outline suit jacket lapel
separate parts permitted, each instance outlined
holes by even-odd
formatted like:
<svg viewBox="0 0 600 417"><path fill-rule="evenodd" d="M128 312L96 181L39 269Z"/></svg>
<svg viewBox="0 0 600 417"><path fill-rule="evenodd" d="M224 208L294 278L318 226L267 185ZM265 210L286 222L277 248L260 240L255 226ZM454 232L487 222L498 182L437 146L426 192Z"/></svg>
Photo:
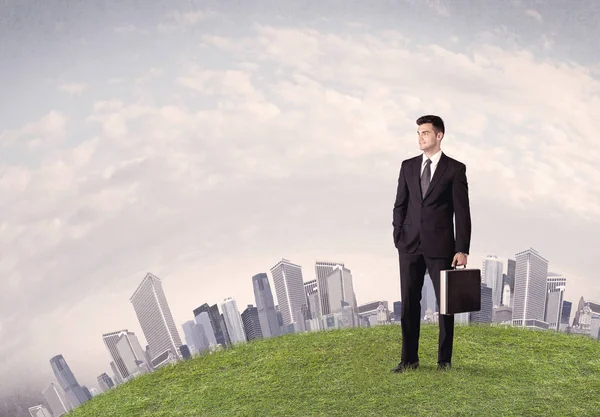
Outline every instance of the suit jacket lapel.
<svg viewBox="0 0 600 417"><path fill-rule="evenodd" d="M430 184L426 193L422 200L424 200L431 194L432 190L438 182L441 177L444 173L447 168L448 162L446 155L443 152L436 168ZM419 177L419 188L420 186L420 176ZM419 173L420 174L420 170Z"/></svg>

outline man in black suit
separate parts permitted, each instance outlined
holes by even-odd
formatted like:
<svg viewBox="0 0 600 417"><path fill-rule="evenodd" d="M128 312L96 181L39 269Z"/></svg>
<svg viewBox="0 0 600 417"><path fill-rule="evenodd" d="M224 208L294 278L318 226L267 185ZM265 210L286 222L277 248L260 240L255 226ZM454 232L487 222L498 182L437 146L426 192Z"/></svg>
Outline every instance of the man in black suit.
<svg viewBox="0 0 600 417"><path fill-rule="evenodd" d="M421 296L426 269L431 278L439 306L440 286L440 271L458 265L466 265L471 236L471 218L465 165L443 153L440 145L445 133L444 121L438 116L427 115L417 119L419 145L424 154L403 161L400 170L392 221L394 242L399 254L402 308L401 315L402 345L401 361L393 371L397 373L419 367L418 347L420 331ZM450 368L451 363L454 327L454 315L439 315L438 370ZM456 224L456 239L454 232L454 220Z"/></svg>

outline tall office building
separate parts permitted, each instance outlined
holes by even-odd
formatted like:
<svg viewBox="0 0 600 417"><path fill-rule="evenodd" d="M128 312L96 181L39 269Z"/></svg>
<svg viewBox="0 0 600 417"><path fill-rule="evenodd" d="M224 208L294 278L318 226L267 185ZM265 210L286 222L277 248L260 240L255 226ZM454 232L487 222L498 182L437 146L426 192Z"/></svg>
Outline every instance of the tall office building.
<svg viewBox="0 0 600 417"><path fill-rule="evenodd" d="M201 311L195 318L194 333L200 338L201 345L204 350L208 349L212 349L219 344L216 338L215 333L212 326L209 312L205 311ZM224 347L226 346L222 345Z"/></svg>
<svg viewBox="0 0 600 417"><path fill-rule="evenodd" d="M506 282L507 275L504 274L503 276L505 280L505 283L503 287L502 304L502 306L511 308L512 304L512 300L510 286Z"/></svg>
<svg viewBox="0 0 600 417"><path fill-rule="evenodd" d="M563 304L564 300L564 291L566 288L566 277L553 272L548 272L547 281L547 296L545 308L545 320L548 324L550 328L560 332Z"/></svg>
<svg viewBox="0 0 600 417"><path fill-rule="evenodd" d="M42 392L43 395L54 417L59 417L65 414L74 408L69 402L66 397L65 392L58 386L54 382L50 382Z"/></svg>
<svg viewBox="0 0 600 417"><path fill-rule="evenodd" d="M248 305L244 311L241 316L243 324L245 335L246 333L246 340L248 341L256 339L262 339L263 337L258 313L258 309L252 305Z"/></svg>
<svg viewBox="0 0 600 417"><path fill-rule="evenodd" d="M229 296L221 305L222 312L230 339L233 344L242 343L246 341L246 337L241 316L237 307L236 301Z"/></svg>
<svg viewBox="0 0 600 417"><path fill-rule="evenodd" d="M403 301L396 301L394 302L393 303L393 315L394 319L396 322L400 322L401 318L402 302Z"/></svg>
<svg viewBox="0 0 600 417"><path fill-rule="evenodd" d="M341 313L344 305L350 306L353 312L357 313L357 308L351 271L346 266L336 265L326 279L326 283L328 291L330 314Z"/></svg>
<svg viewBox="0 0 600 417"><path fill-rule="evenodd" d="M336 266L343 267L345 266L344 263L333 262L327 261L317 261L315 264L315 272L317 284L321 306L321 314L324 316L331 314L331 310L329 296L329 290L327 284L327 278L333 271Z"/></svg>
<svg viewBox="0 0 600 417"><path fill-rule="evenodd" d="M559 287L566 287L566 281L567 281L566 277L560 274L553 272L548 272L547 279L547 291L551 292L553 291L557 291Z"/></svg>
<svg viewBox="0 0 600 417"><path fill-rule="evenodd" d="M207 312L203 312L196 318L197 322L190 320L184 323L182 327L183 327L186 343L187 345L193 352L200 353L212 347L216 346L216 341L214 337L214 333L213 331L212 344L210 343L205 329L208 328L212 331L209 318ZM200 319L200 316L204 317L204 320Z"/></svg>
<svg viewBox="0 0 600 417"><path fill-rule="evenodd" d="M111 369L113 373L113 379L116 385L118 385L124 382L122 376L121 378L120 372L114 361L111 361L110 364Z"/></svg>
<svg viewBox="0 0 600 417"><path fill-rule="evenodd" d="M261 327L261 332L264 338L267 338L279 336L281 332L277 317L277 313L275 309L275 305L268 277L266 273L260 273L253 276L252 280L256 306Z"/></svg>
<svg viewBox="0 0 600 417"><path fill-rule="evenodd" d="M306 306L306 298L304 290L304 283L302 275L301 267L292 263L288 259L283 259L270 269L271 271L276 291L278 303L283 320L284 326L288 326L293 323L304 324L303 310L303 306Z"/></svg>
<svg viewBox="0 0 600 417"><path fill-rule="evenodd" d="M512 293L513 291L514 293L514 287L516 272L516 260L511 259L507 259L507 270L506 274L508 278L508 282Z"/></svg>
<svg viewBox="0 0 600 417"><path fill-rule="evenodd" d="M516 261L511 259L507 259L507 272L503 276L503 294L502 305L509 307L513 307L512 303L514 299L514 287L516 267ZM507 292L506 287L508 286L509 290Z"/></svg>
<svg viewBox="0 0 600 417"><path fill-rule="evenodd" d="M115 385L111 378L105 373L103 373L97 377L98 384L103 393L104 392L107 391L115 386Z"/></svg>
<svg viewBox="0 0 600 417"><path fill-rule="evenodd" d="M569 326L570 321L570 317L572 309L572 303L569 301L563 301L562 313L561 318L561 325L568 326Z"/></svg>
<svg viewBox="0 0 600 417"><path fill-rule="evenodd" d="M210 306L206 303L205 303L193 310L193 314L195 318L198 318L202 312L206 312L208 316L211 326L213 334L217 344L220 344L224 348L229 345L228 337L226 335L226 330L222 324L221 316L217 304ZM206 335L208 338L209 342L211 342L212 337L208 328L203 324ZM197 324L199 319L196 319Z"/></svg>
<svg viewBox="0 0 600 417"><path fill-rule="evenodd" d="M63 355L58 355L50 359L50 364L54 374L60 386L65 393L67 399L73 408L85 403L88 399L84 392L64 358Z"/></svg>
<svg viewBox="0 0 600 417"><path fill-rule="evenodd" d="M131 367L133 366L131 362L126 364L123 358L124 355L130 358L130 351L135 361L146 363L147 359L137 337L134 333L126 329L108 333L102 335L104 343L108 350L110 355L114 362L120 377L124 380L129 379L136 370L137 372L137 366ZM121 342L121 349L119 349L117 345Z"/></svg>
<svg viewBox="0 0 600 417"><path fill-rule="evenodd" d="M147 342L150 346L151 360L164 353L165 351L170 350L175 357L180 357L179 347L182 343L179 335L164 292L160 278L148 272L130 299Z"/></svg>
<svg viewBox="0 0 600 417"><path fill-rule="evenodd" d="M513 326L524 327L547 328L548 324L544 321L547 291L548 261L544 258L534 249L530 248L516 254L515 284L513 306Z"/></svg>
<svg viewBox="0 0 600 417"><path fill-rule="evenodd" d="M492 289L492 297L493 307L501 306L503 286L503 271L504 267L502 262L494 255L488 255L483 261L481 273L482 275L482 282Z"/></svg>
<svg viewBox="0 0 600 417"><path fill-rule="evenodd" d="M313 320L317 320L322 317L321 310L321 305L320 301L319 292L317 288L313 288L315 289L311 289L309 293L307 293L307 300L309 315Z"/></svg>
<svg viewBox="0 0 600 417"><path fill-rule="evenodd" d="M316 279L304 282L304 287L306 298L307 307L308 315L307 319L317 319L320 317L314 317L312 311L320 311L320 304L318 310L315 307L317 306L312 305L310 300L310 296L318 291L318 284Z"/></svg>
<svg viewBox="0 0 600 417"><path fill-rule="evenodd" d="M485 324L492 323L493 317L493 290L484 283L482 281L481 288L481 308L479 311L471 312L469 314L469 322L474 323Z"/></svg>

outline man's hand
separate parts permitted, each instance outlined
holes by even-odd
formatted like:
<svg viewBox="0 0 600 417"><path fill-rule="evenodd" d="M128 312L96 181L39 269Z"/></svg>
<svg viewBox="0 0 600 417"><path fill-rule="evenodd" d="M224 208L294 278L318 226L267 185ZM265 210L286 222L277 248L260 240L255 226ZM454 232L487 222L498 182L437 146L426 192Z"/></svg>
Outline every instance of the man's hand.
<svg viewBox="0 0 600 417"><path fill-rule="evenodd" d="M467 264L467 255L459 252L454 256L452 264L453 267L458 266L462 266L462 265L466 266Z"/></svg>

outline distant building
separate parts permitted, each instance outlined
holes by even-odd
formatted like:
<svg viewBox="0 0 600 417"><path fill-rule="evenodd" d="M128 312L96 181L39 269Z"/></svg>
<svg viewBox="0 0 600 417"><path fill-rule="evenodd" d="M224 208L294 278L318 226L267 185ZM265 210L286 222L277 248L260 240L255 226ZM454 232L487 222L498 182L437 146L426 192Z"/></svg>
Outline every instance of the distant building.
<svg viewBox="0 0 600 417"><path fill-rule="evenodd" d="M163 367L176 362L178 358L177 357L170 349L168 349L154 358L152 362L152 368L157 369L161 367Z"/></svg>
<svg viewBox="0 0 600 417"><path fill-rule="evenodd" d="M130 299L143 332L146 340L150 347L151 356L154 358L167 350L171 350L174 355L179 356L179 347L182 343L166 297L163 288L161 279L148 272Z"/></svg>
<svg viewBox="0 0 600 417"><path fill-rule="evenodd" d="M480 311L470 312L470 323L488 324L492 323L493 313L493 288L488 287L485 283L481 283L481 307Z"/></svg>
<svg viewBox="0 0 600 417"><path fill-rule="evenodd" d="M252 277L253 290L261 329L261 333L264 338L276 337L281 335L281 326L278 321L278 317L269 280L266 273L258 273Z"/></svg>
<svg viewBox="0 0 600 417"><path fill-rule="evenodd" d="M142 348L136 335L126 329L103 334L103 341L109 353L112 358L118 373L122 380L129 380L134 374L147 373L143 365L147 362L147 358L145 352Z"/></svg>
<svg viewBox="0 0 600 417"><path fill-rule="evenodd" d="M82 389L88 400L92 398L92 395L89 389L84 385L83 387L82 385Z"/></svg>
<svg viewBox="0 0 600 417"><path fill-rule="evenodd" d="M67 400L71 405L74 408L86 402L88 398L79 384L69 366L62 355L58 355L50 359L50 364L57 380L64 392Z"/></svg>
<svg viewBox="0 0 600 417"><path fill-rule="evenodd" d="M97 379L99 387L102 391L103 392L107 391L115 386L115 385L111 378L105 373L103 373L97 377Z"/></svg>
<svg viewBox="0 0 600 417"><path fill-rule="evenodd" d="M394 320L400 322L401 320L402 301L395 301L393 304L393 310Z"/></svg>
<svg viewBox="0 0 600 417"><path fill-rule="evenodd" d="M505 306L501 306L494 309L493 313L493 317L492 321L495 323L505 324L512 325L512 311L511 307Z"/></svg>
<svg viewBox="0 0 600 417"><path fill-rule="evenodd" d="M212 339L215 339L215 342L225 348L229 344L225 334L226 329L223 328L221 321L221 317L217 304L210 306L206 303L193 310L193 314L198 324L202 324L209 342L212 348L213 343ZM199 322L198 317L204 312L206 312L210 323L210 328L203 322ZM212 335L210 334L212 329Z"/></svg>
<svg viewBox="0 0 600 417"><path fill-rule="evenodd" d="M260 320L258 310L257 308L250 304L247 307L241 315L245 334L246 334L246 340L249 341L263 338ZM273 309L273 313L275 313L274 308Z"/></svg>
<svg viewBox="0 0 600 417"><path fill-rule="evenodd" d="M547 329L549 324L545 320L545 311L547 291L548 261L532 248L531 248L516 254L516 261L515 284L513 308L513 326Z"/></svg>
<svg viewBox="0 0 600 417"><path fill-rule="evenodd" d="M333 272L334 268L339 267L344 268L345 266L343 262L320 261L315 262L315 273L320 300L320 311L323 316L329 315L333 312L332 310L329 293L328 277Z"/></svg>
<svg viewBox="0 0 600 417"><path fill-rule="evenodd" d="M73 409L73 406L69 403L63 390L58 385L53 382L50 382L43 391L42 393L54 417L59 417L65 414L69 411Z"/></svg>
<svg viewBox="0 0 600 417"><path fill-rule="evenodd" d="M483 262L481 273L482 275L482 283L485 283L488 287L492 289L492 302L494 307L501 306L503 286L503 263L494 255L488 255Z"/></svg>
<svg viewBox="0 0 600 417"><path fill-rule="evenodd" d="M197 349L198 353L209 349L212 350L218 346L226 347L218 343L215 332L212 326L211 317L207 311L202 311L199 315L195 317L195 323L192 329L194 336L194 344L198 343L200 345ZM225 341L224 332L220 330L220 339ZM220 314L218 319L220 323ZM219 323L219 330L221 328Z"/></svg>
<svg viewBox="0 0 600 417"><path fill-rule="evenodd" d="M271 268L271 272L283 321L283 325L287 326L294 323L304 322L304 318L301 314L303 305L306 305L306 300L302 270L300 266L292 263L288 259L283 259Z"/></svg>
<svg viewBox="0 0 600 417"><path fill-rule="evenodd" d="M190 359L191 357L190 348L185 344L180 346L180 353L182 358L186 360Z"/></svg>
<svg viewBox="0 0 600 417"><path fill-rule="evenodd" d="M222 312L231 341L234 344L246 342L246 337L241 316L237 307L236 301L232 298L228 296L221 305Z"/></svg>

